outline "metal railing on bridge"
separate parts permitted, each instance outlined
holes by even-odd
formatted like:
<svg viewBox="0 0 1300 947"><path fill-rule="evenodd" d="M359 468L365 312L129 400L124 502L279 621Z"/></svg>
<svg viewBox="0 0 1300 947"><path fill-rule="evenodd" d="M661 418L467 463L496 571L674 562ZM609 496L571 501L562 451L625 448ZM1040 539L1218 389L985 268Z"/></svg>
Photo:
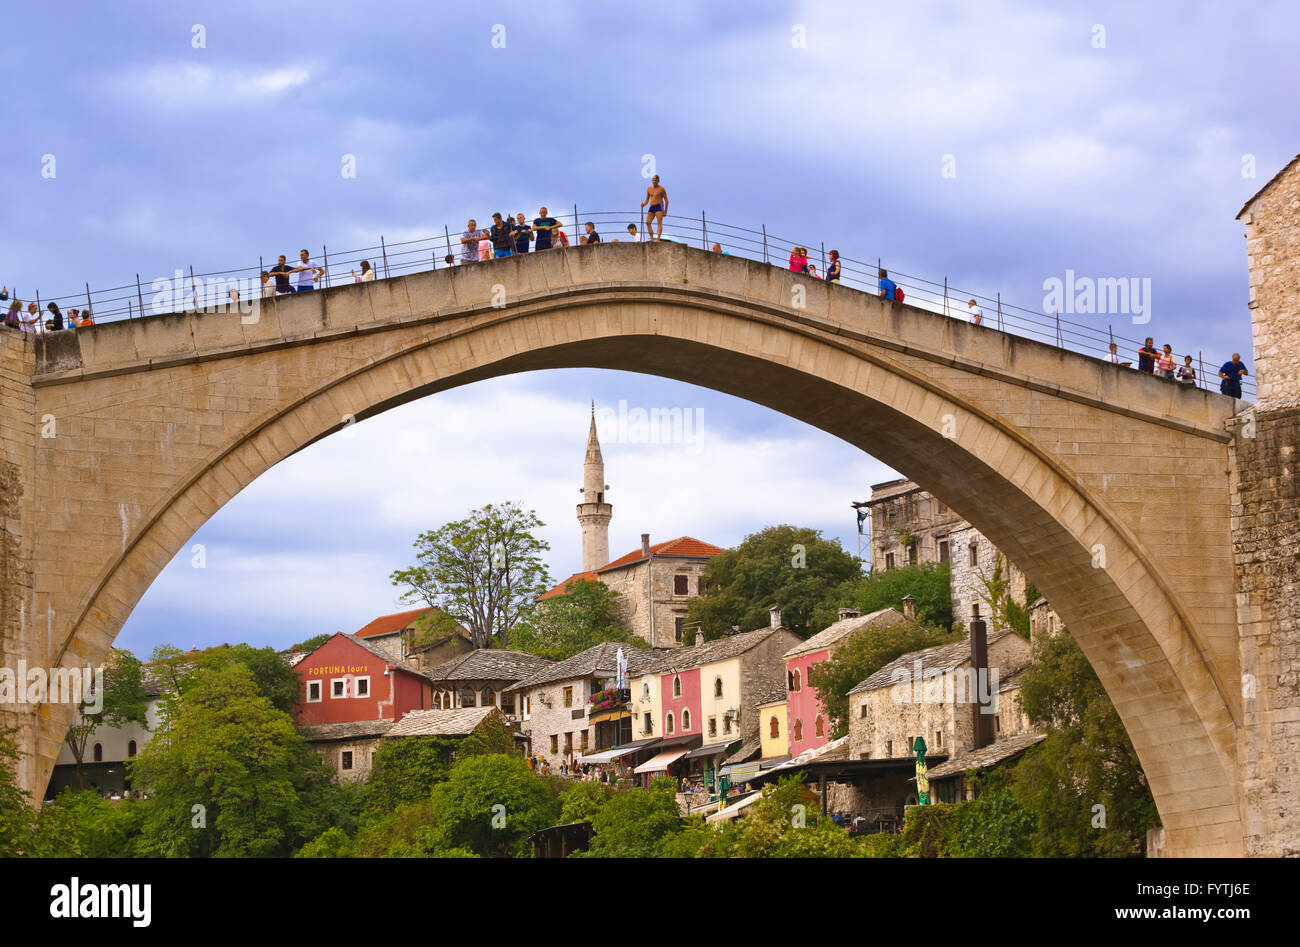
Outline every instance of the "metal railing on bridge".
<svg viewBox="0 0 1300 947"><path fill-rule="evenodd" d="M1134 364L1143 341L1115 333L1113 325L1075 321L1009 303L1001 295L958 288L949 283L899 271L878 258L874 262L841 254L840 286L877 295L880 289L877 274L882 267L904 292L906 304L954 318L967 319L967 300L974 298L983 312L983 326L1104 360L1109 357L1109 344L1116 343L1122 360ZM86 283L81 291L55 296L35 295L44 329L46 304L55 301L64 312L74 308L91 310L96 323L191 309L215 311L229 305L232 287L246 300L262 296L260 275L275 264L260 257L256 265L196 272L191 265L145 281L137 274L134 282L95 291ZM383 236L372 246L340 251L322 244L318 258L311 247L312 263L324 269L317 289L352 282L362 260L369 262L377 280L444 267L447 254L461 261L460 231L444 226L443 233L390 243ZM804 247L822 279L830 262L824 242L794 241L770 234L762 224L758 230L709 220L703 211L699 216L664 215L664 239L708 250L716 243L721 251L787 269L791 250ZM579 244L585 222L592 221L603 242L628 240L627 224L635 224L643 241L646 237L643 210L580 212L576 205L570 213L555 214L572 247ZM1200 351L1193 357L1197 387L1213 391L1220 385L1214 358L1207 369ZM1252 377L1242 380L1242 397L1253 398L1256 388ZM1175 353L1176 366L1182 368L1185 353ZM10 299L20 299L19 288L10 287ZM290 256L290 265L298 265L297 255Z"/></svg>

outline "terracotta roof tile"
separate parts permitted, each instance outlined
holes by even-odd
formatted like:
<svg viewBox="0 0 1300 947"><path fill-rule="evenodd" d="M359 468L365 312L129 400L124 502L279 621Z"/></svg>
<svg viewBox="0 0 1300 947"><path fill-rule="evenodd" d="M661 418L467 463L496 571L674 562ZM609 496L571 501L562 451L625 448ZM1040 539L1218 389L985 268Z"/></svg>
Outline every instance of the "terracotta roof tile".
<svg viewBox="0 0 1300 947"><path fill-rule="evenodd" d="M679 537L679 538L650 546L650 555L657 557L701 558L709 558L726 550L722 548L690 537ZM616 559L596 570L598 573L640 562L646 560L641 549L637 549Z"/></svg>
<svg viewBox="0 0 1300 947"><path fill-rule="evenodd" d="M595 571L587 571L583 572L575 573L538 597L538 601L566 594L569 584L579 580L600 581Z"/></svg>
<svg viewBox="0 0 1300 947"><path fill-rule="evenodd" d="M355 633L356 637L365 638L399 632L411 624L420 616L432 609L425 607L383 616L374 619Z"/></svg>

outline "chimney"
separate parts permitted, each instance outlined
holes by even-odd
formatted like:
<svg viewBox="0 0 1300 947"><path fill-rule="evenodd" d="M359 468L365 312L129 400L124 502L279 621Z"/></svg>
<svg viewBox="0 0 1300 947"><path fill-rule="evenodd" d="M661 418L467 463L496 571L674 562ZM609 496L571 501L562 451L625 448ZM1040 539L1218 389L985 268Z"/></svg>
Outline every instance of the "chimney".
<svg viewBox="0 0 1300 947"><path fill-rule="evenodd" d="M838 608L838 620L842 621L851 618L860 617L860 610L853 608Z"/></svg>
<svg viewBox="0 0 1300 947"><path fill-rule="evenodd" d="M914 598L911 594L907 594L902 598L903 609L903 613L908 620L915 621L915 611Z"/></svg>
<svg viewBox="0 0 1300 947"><path fill-rule="evenodd" d="M781 610L778 605L772 605L769 610L770 612L770 626L774 629L778 629L782 627L782 619Z"/></svg>
<svg viewBox="0 0 1300 947"><path fill-rule="evenodd" d="M641 553L643 558L648 558L650 555L650 533L641 533Z"/></svg>
<svg viewBox="0 0 1300 947"><path fill-rule="evenodd" d="M972 737L973 741L972 749L979 749L994 742L993 725L993 715L991 711L991 694L985 699L985 693L988 689L987 627L983 620L976 618L971 621L969 626L971 654L971 681L977 690L975 695L966 695L971 702L973 721ZM982 712L986 708L991 712Z"/></svg>

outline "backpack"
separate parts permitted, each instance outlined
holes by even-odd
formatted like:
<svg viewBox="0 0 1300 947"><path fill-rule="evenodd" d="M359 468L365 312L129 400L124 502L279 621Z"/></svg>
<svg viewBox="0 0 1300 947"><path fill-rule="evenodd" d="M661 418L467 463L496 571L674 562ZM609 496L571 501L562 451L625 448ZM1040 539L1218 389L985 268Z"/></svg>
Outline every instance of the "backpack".
<svg viewBox="0 0 1300 947"><path fill-rule="evenodd" d="M896 286L894 293L894 300L900 302L904 301L905 296L903 291L900 287Z"/></svg>

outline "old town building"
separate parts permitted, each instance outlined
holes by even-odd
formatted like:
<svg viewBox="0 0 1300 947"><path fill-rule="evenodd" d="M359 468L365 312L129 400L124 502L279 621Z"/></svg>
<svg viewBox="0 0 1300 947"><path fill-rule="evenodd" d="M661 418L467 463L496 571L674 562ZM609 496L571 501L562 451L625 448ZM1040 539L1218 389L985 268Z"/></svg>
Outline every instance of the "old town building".
<svg viewBox="0 0 1300 947"><path fill-rule="evenodd" d="M423 607L377 617L355 633L355 637L365 639L389 653L394 659L426 668L448 661L474 649L471 637L463 627L447 618L439 608Z"/></svg>
<svg viewBox="0 0 1300 947"><path fill-rule="evenodd" d="M555 662L526 652L502 649L479 649L428 669L424 672L434 685L433 708L440 710L463 708L497 707L508 720L518 721L519 713L513 688L521 681Z"/></svg>

